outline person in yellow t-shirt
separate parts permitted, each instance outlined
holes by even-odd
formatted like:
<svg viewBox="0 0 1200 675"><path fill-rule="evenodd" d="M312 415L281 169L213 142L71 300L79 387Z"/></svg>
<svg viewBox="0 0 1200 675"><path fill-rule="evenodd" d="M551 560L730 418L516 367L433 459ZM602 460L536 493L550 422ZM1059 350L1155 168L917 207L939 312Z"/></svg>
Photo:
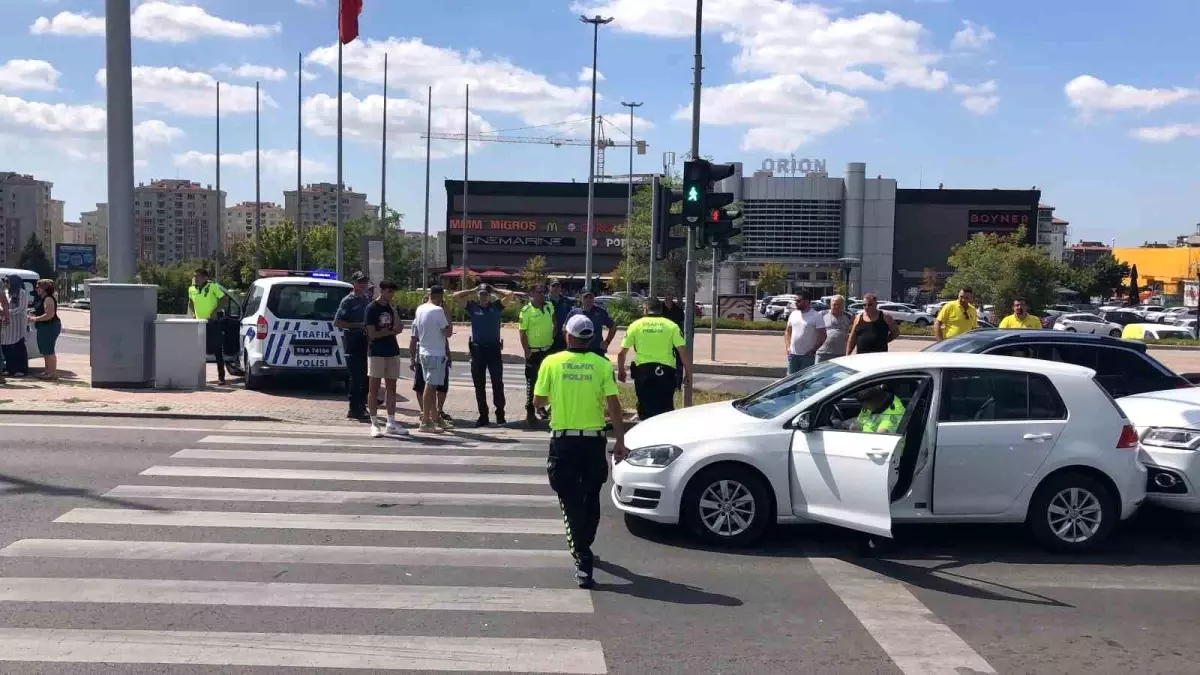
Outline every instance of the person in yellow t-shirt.
<svg viewBox="0 0 1200 675"><path fill-rule="evenodd" d="M683 369L683 382L690 378L688 367L690 360L678 325L663 316L663 306L661 300L651 298L646 301L646 316L634 321L626 330L618 357L617 377L622 382L626 381L625 366L628 349L633 348L636 352L636 359L631 369L636 393L638 418L642 420L673 410L677 361Z"/></svg>
<svg viewBox="0 0 1200 675"><path fill-rule="evenodd" d="M973 330L978 327L978 315L977 310L971 303L973 294L970 288L963 288L959 290L957 300L944 305L939 312L934 323L934 337L939 341Z"/></svg>
<svg viewBox="0 0 1200 675"><path fill-rule="evenodd" d="M1013 313L1002 320L999 325L999 329L1042 329L1041 321L1036 317L1028 313L1028 308L1027 303L1023 298L1013 299L1012 308Z"/></svg>

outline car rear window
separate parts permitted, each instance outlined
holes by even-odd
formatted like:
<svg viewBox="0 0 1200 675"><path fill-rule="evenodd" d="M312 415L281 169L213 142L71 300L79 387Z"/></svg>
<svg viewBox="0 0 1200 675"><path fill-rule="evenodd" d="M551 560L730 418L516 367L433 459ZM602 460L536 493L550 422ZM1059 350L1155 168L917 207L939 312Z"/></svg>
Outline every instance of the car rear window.
<svg viewBox="0 0 1200 675"><path fill-rule="evenodd" d="M267 307L276 318L283 319L314 320L319 321L333 321L340 302L349 292L349 288L313 283L307 284L279 284L272 287L268 299Z"/></svg>

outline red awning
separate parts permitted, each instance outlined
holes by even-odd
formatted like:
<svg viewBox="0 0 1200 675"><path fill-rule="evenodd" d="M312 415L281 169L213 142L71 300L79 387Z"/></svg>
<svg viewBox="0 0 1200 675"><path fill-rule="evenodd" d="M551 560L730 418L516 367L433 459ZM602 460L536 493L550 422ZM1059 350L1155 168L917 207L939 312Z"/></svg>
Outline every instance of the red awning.
<svg viewBox="0 0 1200 675"><path fill-rule="evenodd" d="M459 267L460 268L454 268L441 275L444 277L461 277L463 273L463 268ZM466 273L469 275L479 276L479 273L467 267Z"/></svg>
<svg viewBox="0 0 1200 675"><path fill-rule="evenodd" d="M476 276L481 279L506 279L514 275L499 269L493 269L480 273Z"/></svg>

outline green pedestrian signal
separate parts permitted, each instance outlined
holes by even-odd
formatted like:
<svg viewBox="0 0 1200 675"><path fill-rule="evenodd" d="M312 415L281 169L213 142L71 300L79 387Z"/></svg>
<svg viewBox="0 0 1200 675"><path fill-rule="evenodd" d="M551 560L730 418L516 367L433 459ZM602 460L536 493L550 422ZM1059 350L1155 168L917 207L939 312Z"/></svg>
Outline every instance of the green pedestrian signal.
<svg viewBox="0 0 1200 675"><path fill-rule="evenodd" d="M687 195L687 202L699 202L699 190L697 186L693 185L689 187Z"/></svg>

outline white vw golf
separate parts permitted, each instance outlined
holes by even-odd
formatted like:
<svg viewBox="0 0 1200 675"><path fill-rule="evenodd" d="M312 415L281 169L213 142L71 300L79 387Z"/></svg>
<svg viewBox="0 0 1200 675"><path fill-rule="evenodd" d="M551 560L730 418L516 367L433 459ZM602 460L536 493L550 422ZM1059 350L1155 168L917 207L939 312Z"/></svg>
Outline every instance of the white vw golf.
<svg viewBox="0 0 1200 675"><path fill-rule="evenodd" d="M1027 522L1037 540L1051 549L1074 552L1099 546L1119 522L1133 515L1146 496L1146 469L1138 462L1138 436L1121 411L1085 367L1039 361L1031 373L1029 360L1008 357L927 352L857 355L830 361L797 373L743 399L674 411L641 423L627 434L628 459L614 466L612 498L627 515L664 523L682 523L710 543L737 545L753 543L772 523L819 521L890 538L892 523Z"/></svg>

